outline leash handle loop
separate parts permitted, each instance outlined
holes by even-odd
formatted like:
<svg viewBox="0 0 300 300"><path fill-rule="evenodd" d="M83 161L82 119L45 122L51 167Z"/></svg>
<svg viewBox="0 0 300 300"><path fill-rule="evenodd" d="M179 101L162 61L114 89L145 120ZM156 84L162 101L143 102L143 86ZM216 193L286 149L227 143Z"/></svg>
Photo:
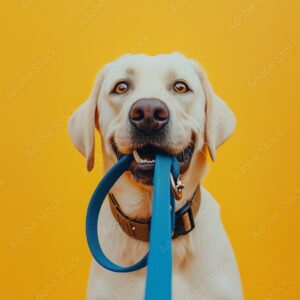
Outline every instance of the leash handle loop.
<svg viewBox="0 0 300 300"><path fill-rule="evenodd" d="M92 196L88 207L86 221L86 234L89 247L92 254L94 258L100 265L109 270L115 272L120 272L122 273L135 271L141 269L147 265L147 258L148 254L143 257L142 259L132 266L126 267L119 266L108 259L103 252L98 239L98 218L101 208L106 196L114 184L119 178L128 168L132 160L132 156L124 156L109 170L100 182L97 187Z"/></svg>
<svg viewBox="0 0 300 300"><path fill-rule="evenodd" d="M103 267L114 272L132 272L140 269L148 265L146 284L145 300L170 300L172 297L172 235L175 225L175 201L172 193L170 181L170 173L176 178L178 178L180 169L178 162L175 157L171 157L167 155L158 153L156 157L153 185L153 205L151 222L149 251L143 258L133 265L126 267L117 265L107 258L101 248L98 237L98 218L103 203L107 195L114 184L125 171L128 170L133 158L130 154L121 158L105 175L98 185L92 196L88 207L86 221L86 234L89 247L94 259Z"/></svg>

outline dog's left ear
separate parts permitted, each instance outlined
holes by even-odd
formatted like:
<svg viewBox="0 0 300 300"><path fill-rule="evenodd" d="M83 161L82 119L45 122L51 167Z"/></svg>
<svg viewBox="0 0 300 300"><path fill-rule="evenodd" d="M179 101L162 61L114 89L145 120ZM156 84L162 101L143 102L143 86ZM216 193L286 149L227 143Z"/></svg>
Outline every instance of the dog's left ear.
<svg viewBox="0 0 300 300"><path fill-rule="evenodd" d="M97 106L98 98L100 91L102 83L102 76L98 75L93 88L90 96L72 115L69 120L68 127L68 131L72 141L75 146L86 158L86 164L88 171L92 170L94 166L94 160L95 138L95 127L99 128L98 127L98 115Z"/></svg>
<svg viewBox="0 0 300 300"><path fill-rule="evenodd" d="M232 133L234 129L235 125L235 117L232 111L222 99L214 93L213 89L204 71L198 66L198 72L202 86L204 91L206 102L206 112L205 131L205 135L208 148L212 160L215 160L216 156L216 149L226 141Z"/></svg>

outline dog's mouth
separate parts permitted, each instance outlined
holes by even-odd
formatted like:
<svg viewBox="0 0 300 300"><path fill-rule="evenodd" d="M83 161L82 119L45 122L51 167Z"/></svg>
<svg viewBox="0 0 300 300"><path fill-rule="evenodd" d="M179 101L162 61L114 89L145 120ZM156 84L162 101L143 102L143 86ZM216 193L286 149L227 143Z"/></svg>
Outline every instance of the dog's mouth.
<svg viewBox="0 0 300 300"><path fill-rule="evenodd" d="M171 155L175 155L179 163L180 169L180 173L182 174L187 171L190 165L192 157L194 150L194 141L192 140L188 146L183 149L178 153L174 153L167 147L154 145L149 143L141 147L136 147L132 150L132 154L134 158L129 168L129 170L133 176L135 180L142 183L146 185L152 185L155 163L155 158L158 153L165 153ZM121 159L125 154L121 153L118 148L115 142L112 142L112 147L118 159Z"/></svg>

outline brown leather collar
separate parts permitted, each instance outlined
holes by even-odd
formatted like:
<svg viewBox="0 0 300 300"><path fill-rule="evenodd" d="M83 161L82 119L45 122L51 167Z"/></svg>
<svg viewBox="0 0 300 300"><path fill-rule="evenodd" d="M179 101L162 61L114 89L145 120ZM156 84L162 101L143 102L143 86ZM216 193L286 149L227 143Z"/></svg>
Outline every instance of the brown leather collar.
<svg viewBox="0 0 300 300"><path fill-rule="evenodd" d="M130 218L123 213L120 207L113 194L111 192L109 195L109 201L111 210L114 217L119 224L123 231L128 235L133 238L144 241L149 241L150 223L150 219L145 221L136 219ZM199 209L201 200L200 187L199 185L195 191L192 197L188 200L184 206L175 213L175 226L172 238L187 234L195 227L194 219Z"/></svg>

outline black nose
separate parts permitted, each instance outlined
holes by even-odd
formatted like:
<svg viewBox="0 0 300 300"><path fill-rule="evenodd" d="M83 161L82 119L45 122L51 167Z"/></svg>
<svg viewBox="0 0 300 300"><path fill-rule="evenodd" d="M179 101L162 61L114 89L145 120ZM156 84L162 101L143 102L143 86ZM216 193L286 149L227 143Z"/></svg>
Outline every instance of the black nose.
<svg viewBox="0 0 300 300"><path fill-rule="evenodd" d="M157 132L163 128L167 124L169 120L169 111L166 105L161 100L153 98L154 99L149 98L145 99L140 99L135 102L132 106L129 112L129 119L133 126L144 133L144 134L151 135Z"/></svg>

